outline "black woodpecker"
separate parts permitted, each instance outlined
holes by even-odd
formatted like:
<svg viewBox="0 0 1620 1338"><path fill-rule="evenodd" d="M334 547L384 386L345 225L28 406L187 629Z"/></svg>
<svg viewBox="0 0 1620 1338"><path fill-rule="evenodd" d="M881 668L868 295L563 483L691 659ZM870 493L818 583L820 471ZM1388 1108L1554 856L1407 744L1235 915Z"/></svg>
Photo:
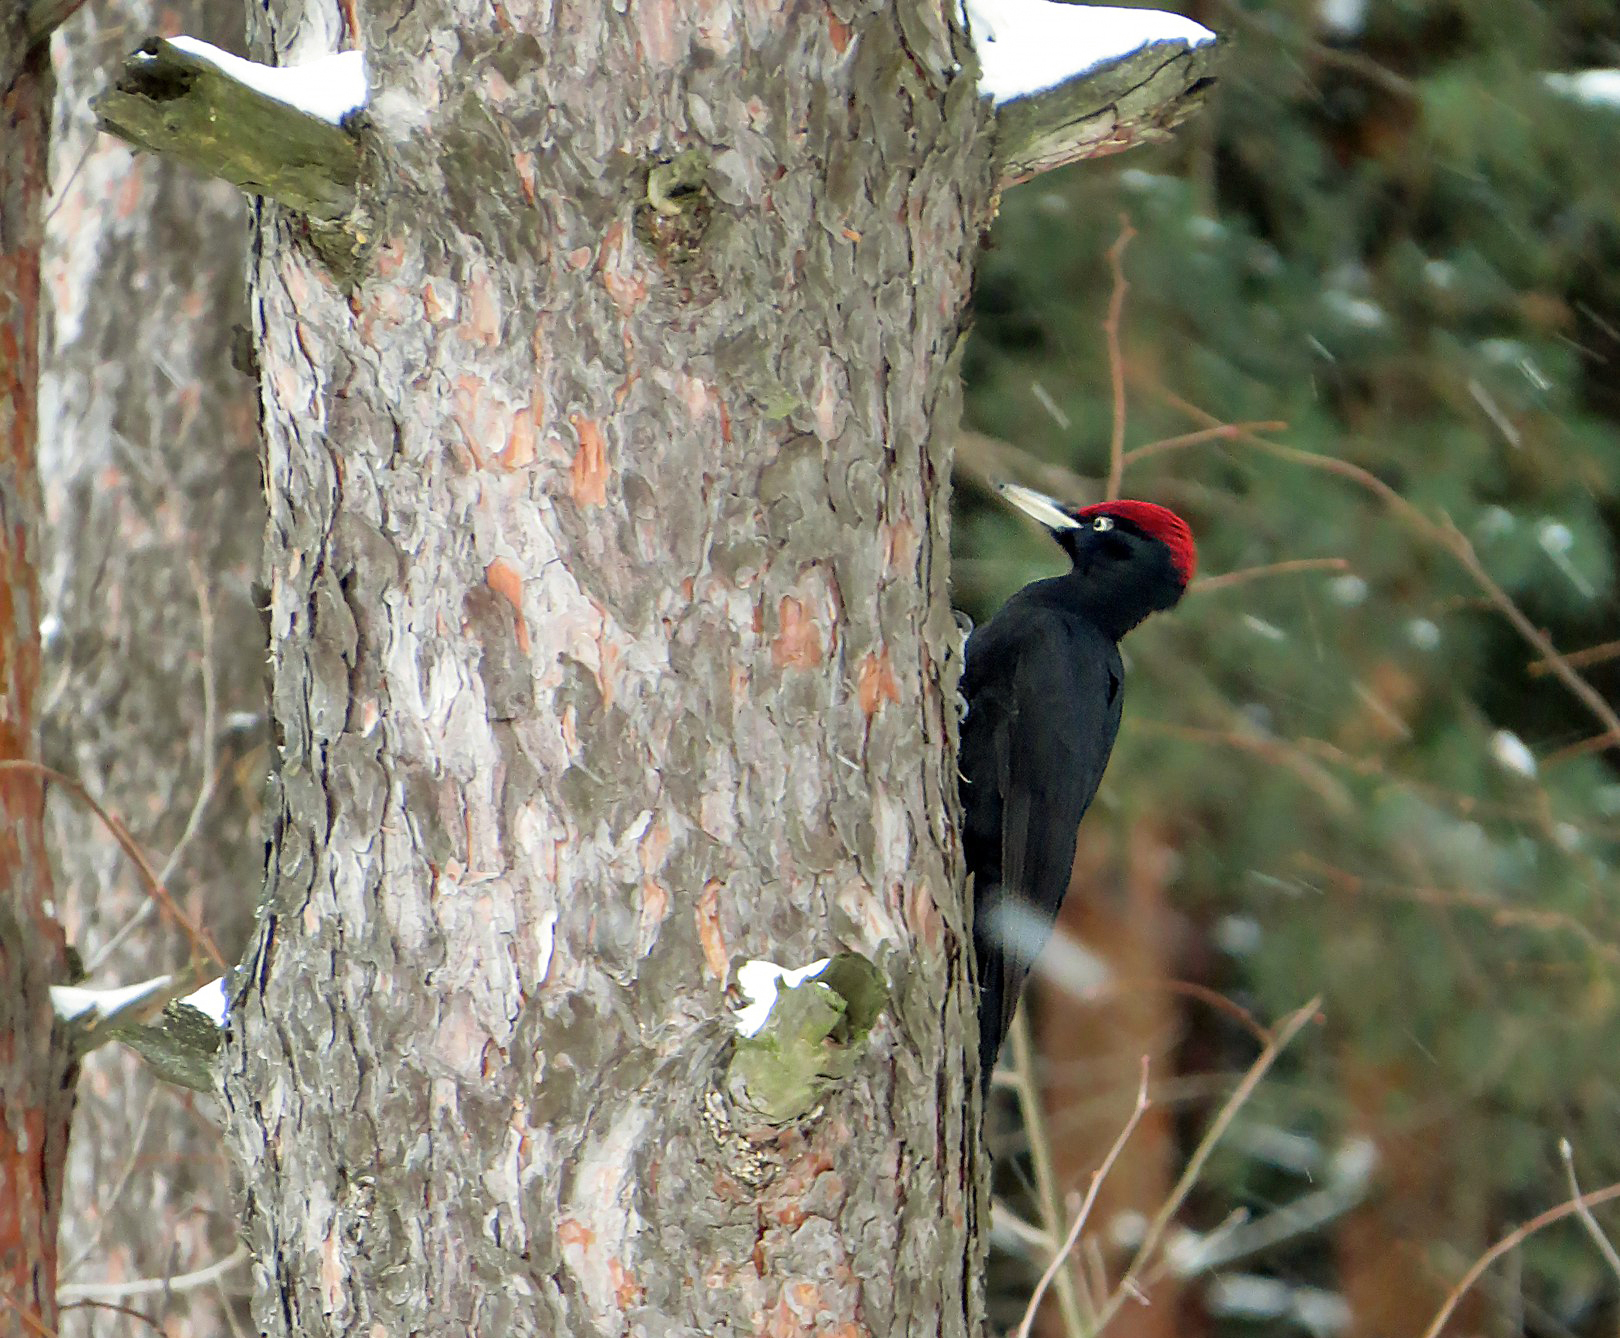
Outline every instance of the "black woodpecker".
<svg viewBox="0 0 1620 1338"><path fill-rule="evenodd" d="M1002 497L1046 526L1072 561L1069 573L1025 586L967 640L962 688L967 710L961 726L960 762L966 865L974 880L974 934L978 969L981 1079L986 1089L1034 958L1045 944L1070 881L1078 829L1102 778L1120 724L1123 671L1118 640L1150 614L1178 603L1196 569L1196 550L1189 527L1177 514L1155 504L1129 499L1073 508L1018 485L1001 485Z"/></svg>

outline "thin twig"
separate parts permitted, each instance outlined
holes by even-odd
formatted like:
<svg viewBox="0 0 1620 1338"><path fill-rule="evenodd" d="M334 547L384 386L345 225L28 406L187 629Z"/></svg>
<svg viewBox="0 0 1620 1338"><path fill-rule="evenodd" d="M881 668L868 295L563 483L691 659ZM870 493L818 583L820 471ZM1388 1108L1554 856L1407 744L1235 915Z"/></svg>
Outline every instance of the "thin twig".
<svg viewBox="0 0 1620 1338"><path fill-rule="evenodd" d="M1003 1231L1044 1255L1050 1253L1055 1247L1055 1242L1048 1234L1013 1211L1004 1201L998 1199L992 1201L992 1226L994 1231Z"/></svg>
<svg viewBox="0 0 1620 1338"><path fill-rule="evenodd" d="M1437 1338L1464 1296L1492 1264L1522 1243L1525 1239L1557 1221L1620 1197L1620 1182L1577 1197L1542 1213L1508 1234L1484 1252L1467 1271L1449 1293L1421 1338Z"/></svg>
<svg viewBox="0 0 1620 1338"><path fill-rule="evenodd" d="M1014 1082L1028 1141L1037 1199L1048 1238L1056 1242L1062 1227L1062 1217L1049 1136L1035 1073L1034 1050L1029 1031L1026 1009L1020 1008L1015 1015L1010 1034ZM1073 1277L1068 1270L1062 1270L1055 1278L1056 1293L1066 1332L1074 1338L1092 1330L1084 1322Z"/></svg>
<svg viewBox="0 0 1620 1338"><path fill-rule="evenodd" d="M11 1307L31 1330L45 1338L58 1338L57 1332L49 1326L30 1308L25 1308L19 1301L0 1290L0 1301Z"/></svg>
<svg viewBox="0 0 1620 1338"><path fill-rule="evenodd" d="M166 1332L154 1319L131 1307L112 1302L87 1299L73 1302L59 1307L63 1312L80 1308L92 1308L106 1310L128 1316L145 1324L162 1338Z"/></svg>
<svg viewBox="0 0 1620 1338"><path fill-rule="evenodd" d="M1209 593L1270 576L1308 571L1349 571L1352 564L1343 557L1326 557L1288 560L1240 569L1195 581L1188 593Z"/></svg>
<svg viewBox="0 0 1620 1338"><path fill-rule="evenodd" d="M1620 716L1608 702L1570 663L1549 638L1519 607L1486 570L1466 536L1448 519L1437 528L1441 542L1458 560L1508 621L1539 654L1550 670L1592 713L1604 727L1606 734L1620 740Z"/></svg>
<svg viewBox="0 0 1620 1338"><path fill-rule="evenodd" d="M1568 1139L1560 1139L1559 1152L1565 1166L1568 1181L1578 1217L1615 1277L1620 1278L1620 1253L1605 1234L1586 1204L1582 1200L1582 1193L1576 1176L1572 1145Z"/></svg>
<svg viewBox="0 0 1620 1338"><path fill-rule="evenodd" d="M1397 883L1364 877L1332 864L1309 852L1297 851L1293 859L1302 868L1328 881L1338 890L1350 896L1368 895L1448 910L1466 909L1487 915L1493 925L1548 932L1563 931L1579 937L1596 954L1613 965L1620 965L1620 946L1605 940L1580 917L1557 909L1516 906L1485 893L1470 890Z"/></svg>
<svg viewBox="0 0 1620 1338"><path fill-rule="evenodd" d="M1550 768L1579 757L1605 750L1620 743L1620 735L1607 731L1555 749L1539 758L1539 767L1544 772Z"/></svg>
<svg viewBox="0 0 1620 1338"><path fill-rule="evenodd" d="M1593 664L1605 662L1620 656L1620 640L1611 640L1576 651L1563 653L1562 659L1572 667L1583 668ZM1535 659L1527 665L1527 673L1533 677L1544 675L1552 670L1552 663L1542 659Z"/></svg>
<svg viewBox="0 0 1620 1338"><path fill-rule="evenodd" d="M1281 445L1246 431L1234 438L1276 458L1335 475L1358 485L1378 498L1415 534L1452 555L1522 638L1534 648L1551 671L1603 725L1605 733L1620 739L1620 714L1582 677L1566 657L1487 572L1468 538L1448 519L1436 521L1371 472L1348 461ZM1220 420L1166 388L1154 384L1153 390L1168 404L1209 427L1220 426Z"/></svg>
<svg viewBox="0 0 1620 1338"><path fill-rule="evenodd" d="M1107 348L1113 401L1113 419L1105 500L1113 500L1119 497L1124 469L1124 444L1126 428L1126 396L1125 373L1120 334L1125 299L1129 289L1123 266L1124 253L1136 233L1127 214L1121 214L1121 232L1106 254L1113 280L1108 312L1103 325Z"/></svg>
<svg viewBox="0 0 1620 1338"><path fill-rule="evenodd" d="M1317 1016L1321 1000L1318 996L1284 1019L1277 1029L1275 1038L1261 1053L1217 1114L1190 1158L1182 1174L1148 1226L1130 1264L1096 1317L1091 1333L1100 1333L1135 1292L1138 1277L1154 1253L1174 1217L1198 1180L1210 1156L1232 1122L1281 1054L1308 1022Z"/></svg>
<svg viewBox="0 0 1620 1338"><path fill-rule="evenodd" d="M1141 1060L1141 1075L1135 1103L1127 1120L1099 1166L1092 1174L1085 1195L1063 1244L1053 1256L1032 1294L1015 1338L1028 1338L1041 1302L1053 1281L1073 1250L1088 1220L1102 1185L1148 1108L1149 1059L1145 1054Z"/></svg>
<svg viewBox="0 0 1620 1338"><path fill-rule="evenodd" d="M1281 420L1263 420L1234 424L1222 424L1144 444L1125 452L1121 464L1126 467L1143 459L1173 450L1186 448L1212 441L1236 440L1245 432L1281 432L1287 430L1289 423Z"/></svg>
<svg viewBox="0 0 1620 1338"><path fill-rule="evenodd" d="M208 955L222 971L229 969L222 953L207 930L195 922L180 909L123 823L95 800L80 781L55 769L28 759L0 759L0 771L22 771L37 775L67 790L88 807L102 822L121 848L137 867L149 894L187 935L194 954Z"/></svg>
<svg viewBox="0 0 1620 1338"><path fill-rule="evenodd" d="M1103 982L1077 989L1067 988L1051 975L1048 980L1075 999L1089 1003L1101 999L1121 996L1132 991L1158 991L1198 1000L1242 1026L1263 1046L1270 1043L1273 1035L1253 1014L1219 991L1199 983L1165 976L1111 977Z"/></svg>
<svg viewBox="0 0 1620 1338"><path fill-rule="evenodd" d="M68 1284L58 1289L58 1300L113 1300L195 1290L211 1284L248 1260L250 1256L246 1248L239 1245L228 1256L198 1270L165 1278L136 1279L113 1283Z"/></svg>
<svg viewBox="0 0 1620 1338"><path fill-rule="evenodd" d="M195 836L216 790L219 772L217 752L217 694L215 680L216 671L214 651L215 621L206 578L197 559L193 556L188 558L187 565L197 599L201 655L200 677L203 709L201 739L202 772L198 789L184 827L159 874L160 881L166 883L177 871L186 850Z"/></svg>
<svg viewBox="0 0 1620 1338"><path fill-rule="evenodd" d="M129 1141L127 1155L111 1194L97 1206L97 1225L90 1237L73 1257L59 1268L59 1278L70 1278L85 1261L100 1248L102 1236L113 1210L121 1198L139 1162L141 1149L161 1087L154 1084L148 1092L145 1104L133 1135Z"/></svg>
<svg viewBox="0 0 1620 1338"><path fill-rule="evenodd" d="M223 766L218 757L217 734L218 715L214 645L214 617L205 576L199 562L192 556L187 564L198 602L201 652L202 733L200 751L203 764L200 782L183 830L157 874L158 881L166 886L179 868L184 854L200 829L204 816L216 793ZM85 970L92 975L114 955L125 939L145 922L154 908L154 902L149 899L142 903L87 961Z"/></svg>

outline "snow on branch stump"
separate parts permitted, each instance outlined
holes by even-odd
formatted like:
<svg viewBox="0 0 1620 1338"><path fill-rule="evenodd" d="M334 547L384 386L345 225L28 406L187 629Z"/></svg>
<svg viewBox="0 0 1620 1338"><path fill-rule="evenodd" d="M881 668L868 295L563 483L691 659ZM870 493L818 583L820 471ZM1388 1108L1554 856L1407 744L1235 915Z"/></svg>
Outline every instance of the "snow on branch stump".
<svg viewBox="0 0 1620 1338"><path fill-rule="evenodd" d="M736 1017L739 1034L727 1074L727 1094L734 1106L770 1126L782 1126L810 1116L828 1090L849 1078L866 1048L867 1037L889 998L880 973L867 959L855 953L842 953L797 970L786 970L769 962L751 961L738 970L738 983L751 1001Z"/></svg>
<svg viewBox="0 0 1620 1338"><path fill-rule="evenodd" d="M995 162L999 190L1054 168L1168 138L1173 129L1196 111L1213 85L1222 50L1211 31L1181 16L1151 10L1123 9L1041 0L970 0L966 8L981 66L980 89L997 107Z"/></svg>
<svg viewBox="0 0 1620 1338"><path fill-rule="evenodd" d="M359 141L338 122L364 103L365 75L359 52L341 53L309 66L282 68L257 65L188 38L150 39L126 59L119 80L91 103L101 129L141 149L175 158L205 174L226 180L246 192L274 199L318 224L338 223L354 210L361 155Z"/></svg>
<svg viewBox="0 0 1620 1338"><path fill-rule="evenodd" d="M53 1011L76 1059L112 1041L121 1042L141 1055L161 1080L199 1091L214 1091L216 1063L227 1007L224 979L218 978L197 990L194 971L156 977L132 986L100 989L66 985L49 987Z"/></svg>

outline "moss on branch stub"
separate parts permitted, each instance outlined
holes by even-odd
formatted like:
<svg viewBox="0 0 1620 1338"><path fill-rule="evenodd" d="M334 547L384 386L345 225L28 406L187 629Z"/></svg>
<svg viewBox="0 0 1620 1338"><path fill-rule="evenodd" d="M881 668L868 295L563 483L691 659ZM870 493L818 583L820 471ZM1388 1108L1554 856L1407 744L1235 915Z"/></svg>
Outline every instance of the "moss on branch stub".
<svg viewBox="0 0 1620 1338"><path fill-rule="evenodd" d="M851 1076L865 1052L871 1029L889 997L878 968L859 954L843 953L834 957L816 976L777 990L764 1023L753 1035L739 1035L727 1072L727 1094L735 1106L771 1126L785 1125L810 1115L828 1091Z"/></svg>

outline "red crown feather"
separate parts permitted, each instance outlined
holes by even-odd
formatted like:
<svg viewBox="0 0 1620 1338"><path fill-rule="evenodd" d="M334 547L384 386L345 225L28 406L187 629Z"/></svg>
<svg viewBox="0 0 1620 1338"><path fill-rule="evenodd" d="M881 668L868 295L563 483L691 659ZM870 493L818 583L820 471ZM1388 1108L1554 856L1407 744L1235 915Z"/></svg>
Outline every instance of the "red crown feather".
<svg viewBox="0 0 1620 1338"><path fill-rule="evenodd" d="M1071 513L1079 520L1086 521L1102 516L1128 521L1145 534L1161 542L1169 549L1173 564L1185 583L1190 583L1197 568L1197 551L1190 528L1183 519L1169 509L1149 502L1125 499L1101 503L1077 509Z"/></svg>

